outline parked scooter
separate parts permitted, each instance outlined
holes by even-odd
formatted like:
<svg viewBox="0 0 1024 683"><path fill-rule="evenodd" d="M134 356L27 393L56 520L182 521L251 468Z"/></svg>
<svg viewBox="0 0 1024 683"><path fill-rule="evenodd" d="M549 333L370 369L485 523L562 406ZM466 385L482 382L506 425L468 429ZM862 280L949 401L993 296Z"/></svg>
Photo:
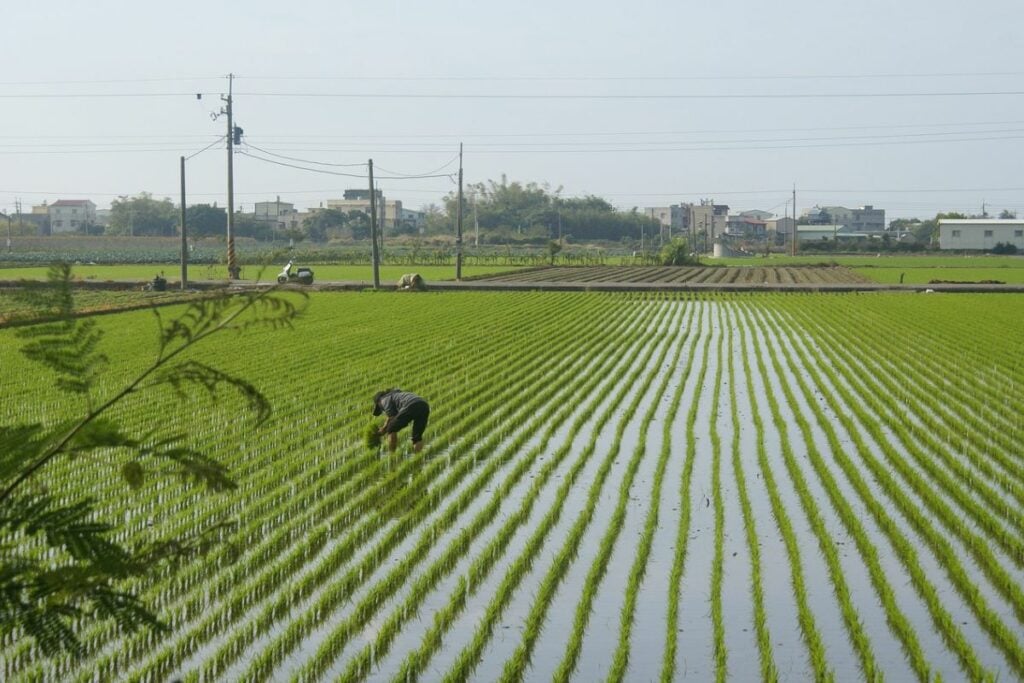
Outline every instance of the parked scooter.
<svg viewBox="0 0 1024 683"><path fill-rule="evenodd" d="M282 284L290 282L295 282L305 285L313 284L314 276L312 269L305 267L300 267L293 270L293 262L289 261L281 272L277 277L278 283Z"/></svg>

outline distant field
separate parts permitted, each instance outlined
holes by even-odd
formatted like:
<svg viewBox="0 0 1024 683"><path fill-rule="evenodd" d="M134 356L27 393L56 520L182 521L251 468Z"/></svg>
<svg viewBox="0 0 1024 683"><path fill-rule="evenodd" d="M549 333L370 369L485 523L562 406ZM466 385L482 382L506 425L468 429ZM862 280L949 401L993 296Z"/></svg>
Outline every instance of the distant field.
<svg viewBox="0 0 1024 683"><path fill-rule="evenodd" d="M916 268L1005 268L1024 269L1024 256L974 255L970 256L954 255L878 255L873 254L853 255L809 254L794 256L780 255L774 254L768 257L736 258L728 258L708 260L709 263L737 266L788 265L833 263L849 267Z"/></svg>
<svg viewBox="0 0 1024 683"><path fill-rule="evenodd" d="M869 282L853 270L843 267L828 266L824 267L782 265L770 267L642 266L607 266L553 267L529 269L481 278L492 281L543 283L638 284L797 284L851 284Z"/></svg>
<svg viewBox="0 0 1024 683"><path fill-rule="evenodd" d="M885 284L898 284L903 273L903 284L921 285L936 280L963 282L997 281L1009 284L1024 284L1024 257L980 255L975 256L935 255L838 255L817 254L796 256L773 255L768 257L717 259L713 262L731 266L759 267L795 265L836 264L850 268L869 281Z"/></svg>
<svg viewBox="0 0 1024 683"><path fill-rule="evenodd" d="M1008 284L1024 284L1024 267L985 267L981 268L973 267L855 267L852 269L868 280L886 284L900 283L900 274L904 274L903 284L926 284L935 280L962 282L998 281Z"/></svg>
<svg viewBox="0 0 1024 683"><path fill-rule="evenodd" d="M125 280L148 281L161 272L170 282L180 282L180 267L161 264L91 265L83 264L74 266L75 279L104 281L109 280ZM403 273L418 272L427 282L441 280L455 280L455 266L436 266L382 265L380 269L381 281L387 283L398 280ZM312 265L316 281L372 281L372 268L368 265ZM34 279L39 280L46 278L48 268L42 265L20 268L0 268L0 280ZM196 265L188 269L189 280L226 280L226 268L222 265ZM268 267L261 272L259 266L242 266L241 279L251 281L273 281L283 265ZM502 265L482 266L463 266L463 278L515 270L515 267Z"/></svg>

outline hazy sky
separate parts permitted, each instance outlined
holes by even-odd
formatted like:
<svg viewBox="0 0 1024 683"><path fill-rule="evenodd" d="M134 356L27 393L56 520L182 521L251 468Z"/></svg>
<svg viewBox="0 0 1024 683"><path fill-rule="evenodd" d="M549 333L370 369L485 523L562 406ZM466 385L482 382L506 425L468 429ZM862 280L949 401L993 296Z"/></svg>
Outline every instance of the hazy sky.
<svg viewBox="0 0 1024 683"><path fill-rule="evenodd" d="M545 182L569 196L595 193L626 209L710 198L739 210L759 208L781 213L795 183L799 210L815 205L884 206L888 217L931 216L939 210L1024 212L1024 5L1021 0L789 0L589 1L377 0L362 2L150 2L53 0L45 3L5 3L0 104L0 210L68 198L90 198L102 209L114 198L146 191L178 200L180 158L217 144L187 161L189 203L226 202L225 120L210 120L233 72L235 117L246 141L235 158L235 207L275 198L311 207L365 182L360 164L373 157L385 193L413 209L439 200L456 185L450 177L398 179L397 175L455 174L458 143L463 141L466 183L500 179Z"/></svg>

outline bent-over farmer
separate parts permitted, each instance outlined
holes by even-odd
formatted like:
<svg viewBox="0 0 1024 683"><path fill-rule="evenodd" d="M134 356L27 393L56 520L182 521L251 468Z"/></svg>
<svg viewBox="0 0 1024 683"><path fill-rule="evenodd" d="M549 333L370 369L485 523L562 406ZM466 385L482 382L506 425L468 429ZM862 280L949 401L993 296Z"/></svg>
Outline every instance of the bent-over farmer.
<svg viewBox="0 0 1024 683"><path fill-rule="evenodd" d="M403 274L397 283L396 288L401 291L426 291L426 286L424 280L418 273L409 273L407 274Z"/></svg>
<svg viewBox="0 0 1024 683"><path fill-rule="evenodd" d="M380 429L379 434L387 436L388 448L392 451L396 450L397 440L397 433L411 422L412 426L411 437L414 451L418 452L422 449L424 431L427 425L430 411L428 403L421 397L411 392L403 391L397 388L379 392L374 397L373 416L379 416L382 412L389 417Z"/></svg>

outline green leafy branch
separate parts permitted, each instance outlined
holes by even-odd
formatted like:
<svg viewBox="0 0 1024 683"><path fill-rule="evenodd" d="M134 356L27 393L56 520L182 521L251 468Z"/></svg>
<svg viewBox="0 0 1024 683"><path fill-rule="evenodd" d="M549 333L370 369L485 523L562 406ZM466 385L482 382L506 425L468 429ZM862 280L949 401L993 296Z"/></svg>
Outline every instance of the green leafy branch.
<svg viewBox="0 0 1024 683"><path fill-rule="evenodd" d="M122 630L133 631L145 626L159 630L165 628L137 597L116 587L116 581L146 573L156 562L175 561L205 553L222 541L232 522L220 522L185 536L161 539L128 549L108 539L115 527L94 519L94 501L86 497L70 501L50 495L45 482L46 466L61 457L77 458L98 453L128 453L120 468L120 476L132 490L144 486L150 473L173 476L220 492L236 486L224 464L182 444L185 435L159 436L154 432L141 436L129 435L107 411L134 393L166 386L182 397L197 387L212 397L226 389L241 395L259 424L271 416L271 404L255 385L245 379L182 354L211 335L227 331L239 333L255 327L288 328L304 308L305 295L281 296L276 287L236 293L191 302L182 314L165 322L158 308L153 309L160 330L157 356L129 382L109 396L99 396L98 381L109 362L100 349L102 333L94 320L75 315L69 264L51 266L48 286L26 286L18 295L37 321L23 320L15 334L26 340L21 353L55 374L55 387L84 400L84 412L78 419L54 425L26 424L0 426L0 536L6 540L0 545L0 630L19 630L34 638L45 654L67 651L82 655L74 624L84 618L113 619Z"/></svg>

